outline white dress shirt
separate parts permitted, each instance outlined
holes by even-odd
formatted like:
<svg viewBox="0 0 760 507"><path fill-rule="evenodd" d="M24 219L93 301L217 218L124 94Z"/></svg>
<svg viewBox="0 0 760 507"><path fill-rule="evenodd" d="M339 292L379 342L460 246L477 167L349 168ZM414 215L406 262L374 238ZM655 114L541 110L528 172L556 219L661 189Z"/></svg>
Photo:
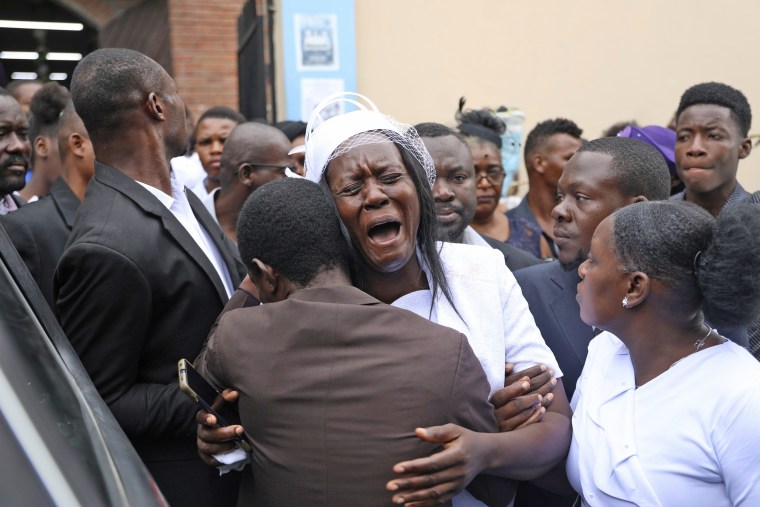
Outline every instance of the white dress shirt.
<svg viewBox="0 0 760 507"><path fill-rule="evenodd" d="M226 265L219 251L207 232L198 221L194 214L185 194L185 187L172 174L171 183L172 197L156 188L142 182L136 181L157 198L178 220L205 254L214 267L222 282L229 298L234 291L230 275Z"/></svg>

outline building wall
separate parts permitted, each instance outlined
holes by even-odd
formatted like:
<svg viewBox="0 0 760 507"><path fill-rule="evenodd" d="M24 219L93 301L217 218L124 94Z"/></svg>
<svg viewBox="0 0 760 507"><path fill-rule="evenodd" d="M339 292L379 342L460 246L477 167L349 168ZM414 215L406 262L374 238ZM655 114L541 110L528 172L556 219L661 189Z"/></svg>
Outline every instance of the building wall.
<svg viewBox="0 0 760 507"><path fill-rule="evenodd" d="M245 0L167 0L171 37L173 76L178 86L179 92L197 119L198 115L210 107L220 105L238 109L238 84L237 51L238 45L237 20Z"/></svg>
<svg viewBox="0 0 760 507"><path fill-rule="evenodd" d="M450 0L356 0L356 16L358 91L371 97L382 110L405 122L435 121L452 124L459 96L466 96L470 107L507 105L521 108L526 113L526 134L538 121L559 116L571 118L582 127L587 138L595 138L616 121L635 119L641 124L667 124L676 109L681 92L693 84L712 80L725 82L742 90L760 117L760 67L756 63L756 35L760 13L760 3L752 0L728 0L718 3L701 0L639 1L606 0L544 1ZM760 153L754 153L740 164L739 179L749 189L760 189ZM756 131L760 131L759 120L754 121Z"/></svg>
<svg viewBox="0 0 760 507"><path fill-rule="evenodd" d="M150 57L164 67L168 73L172 75L172 57L170 36L170 31L166 29L168 22L167 0L150 0L123 12L106 25L101 28L99 35L99 44L101 48L115 47L120 48L129 48L140 52Z"/></svg>

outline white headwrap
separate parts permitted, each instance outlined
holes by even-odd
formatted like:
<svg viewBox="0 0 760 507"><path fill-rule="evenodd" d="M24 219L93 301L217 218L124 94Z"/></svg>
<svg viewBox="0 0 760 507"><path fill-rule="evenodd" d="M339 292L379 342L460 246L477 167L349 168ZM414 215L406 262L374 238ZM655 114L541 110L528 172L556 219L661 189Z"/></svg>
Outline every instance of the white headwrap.
<svg viewBox="0 0 760 507"><path fill-rule="evenodd" d="M305 137L305 178L315 182L319 182L329 162L339 156L358 146L383 142L392 142L402 147L420 163L424 169L431 187L435 180L435 169L432 159L414 128L398 122L380 112L372 101L362 95L351 92L342 92L326 98L316 107L308 122ZM345 102L354 105L357 110L323 120L325 110L339 102ZM387 136L378 136L377 131L381 131ZM360 102L350 97L356 97L365 103Z"/></svg>

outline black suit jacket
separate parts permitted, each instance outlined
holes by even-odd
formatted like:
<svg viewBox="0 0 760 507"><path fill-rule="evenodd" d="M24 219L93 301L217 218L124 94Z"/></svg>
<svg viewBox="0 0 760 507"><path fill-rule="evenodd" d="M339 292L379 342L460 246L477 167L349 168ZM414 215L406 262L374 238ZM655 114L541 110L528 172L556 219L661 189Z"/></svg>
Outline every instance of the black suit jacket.
<svg viewBox="0 0 760 507"><path fill-rule="evenodd" d="M198 459L194 440L196 407L177 387L177 361L181 358L193 358L199 353L211 326L228 299L223 283L208 258L177 219L155 196L120 171L96 162L95 173L76 218L69 242L55 272L54 293L60 322L98 390L133 443L172 505L223 505L225 491L212 468L206 466ZM234 248L197 198L188 190L187 197L193 212L220 252L235 286L239 285L244 269L236 257Z"/></svg>
<svg viewBox="0 0 760 507"><path fill-rule="evenodd" d="M580 278L576 269L569 272L564 271L557 260L524 269L514 273L538 327L546 343L554 354L563 373L563 383L568 399L572 400L572 395L586 359L589 341L594 337L593 328L581 321L579 306L576 300L577 288Z"/></svg>
<svg viewBox="0 0 760 507"><path fill-rule="evenodd" d="M520 269L542 263L543 261L525 251L486 235L479 234L491 247L500 251L504 256L507 267L513 272Z"/></svg>
<svg viewBox="0 0 760 507"><path fill-rule="evenodd" d="M54 307L53 292L53 277L55 269L70 235L80 202L63 179L59 178L53 183L48 196L24 206L15 212L0 217L0 223L5 229L50 306Z"/></svg>

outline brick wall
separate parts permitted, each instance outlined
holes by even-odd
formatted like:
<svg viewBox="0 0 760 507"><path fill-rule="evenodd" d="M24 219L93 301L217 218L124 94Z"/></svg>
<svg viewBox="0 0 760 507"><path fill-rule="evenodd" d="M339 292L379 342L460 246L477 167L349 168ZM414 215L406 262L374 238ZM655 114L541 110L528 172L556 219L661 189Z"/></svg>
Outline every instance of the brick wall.
<svg viewBox="0 0 760 507"><path fill-rule="evenodd" d="M111 22L123 12L141 3L144 0L57 0L58 3L71 10L97 29Z"/></svg>
<svg viewBox="0 0 760 507"><path fill-rule="evenodd" d="M237 32L237 20L245 0L167 0L171 35L172 66L173 76L178 86L180 94L197 119L198 115L210 107L220 105L238 109L238 83L237 60L238 37Z"/></svg>

